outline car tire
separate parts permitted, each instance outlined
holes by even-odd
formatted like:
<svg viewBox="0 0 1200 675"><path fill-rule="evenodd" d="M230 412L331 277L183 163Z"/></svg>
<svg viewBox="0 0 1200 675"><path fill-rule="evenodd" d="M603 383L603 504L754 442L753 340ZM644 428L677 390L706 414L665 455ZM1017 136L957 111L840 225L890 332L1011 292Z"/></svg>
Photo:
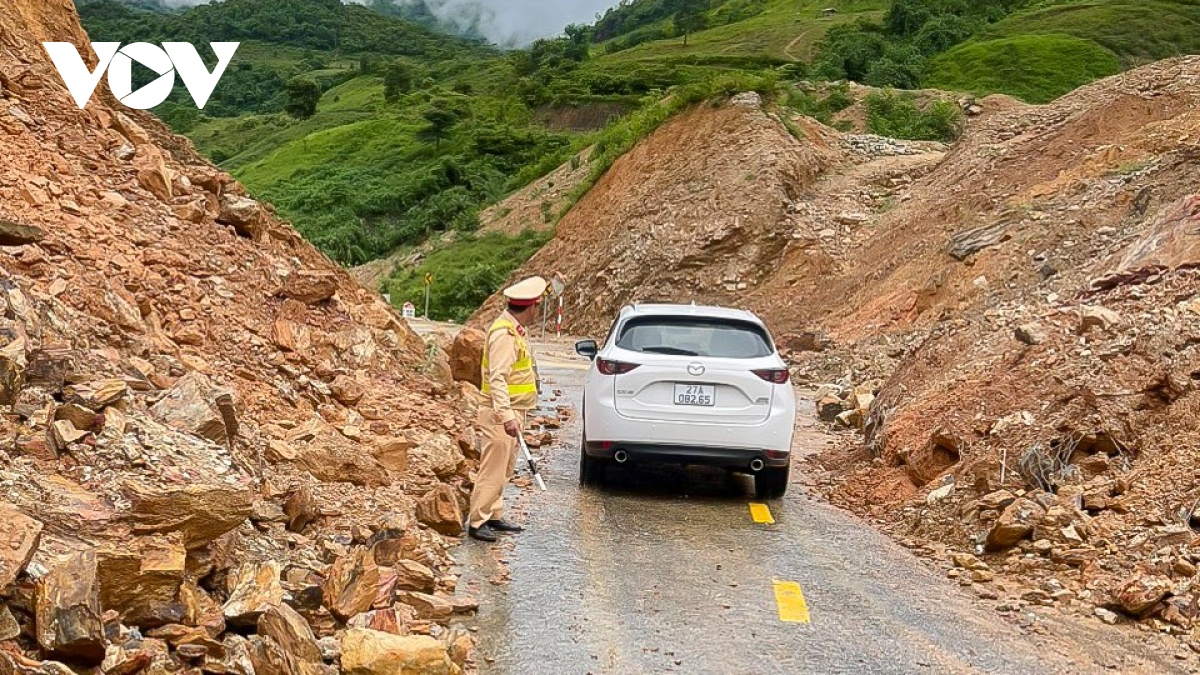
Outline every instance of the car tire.
<svg viewBox="0 0 1200 675"><path fill-rule="evenodd" d="M587 456L586 449L587 442L585 434L581 439L579 478L581 486L588 486L593 487L602 485L606 466L603 460Z"/></svg>
<svg viewBox="0 0 1200 675"><path fill-rule="evenodd" d="M790 467L782 467L780 468L766 468L755 475L755 486L757 499L778 499L784 496L788 488L790 476Z"/></svg>

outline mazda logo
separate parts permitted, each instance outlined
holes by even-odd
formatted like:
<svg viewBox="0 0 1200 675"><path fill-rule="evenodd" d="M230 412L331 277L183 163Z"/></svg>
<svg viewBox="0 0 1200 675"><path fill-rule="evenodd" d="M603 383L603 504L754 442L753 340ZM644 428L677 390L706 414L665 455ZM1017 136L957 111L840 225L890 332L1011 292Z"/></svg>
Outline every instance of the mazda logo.
<svg viewBox="0 0 1200 675"><path fill-rule="evenodd" d="M693 376L702 376L706 370L704 365L699 363L694 363L688 365L687 369L689 374Z"/></svg>

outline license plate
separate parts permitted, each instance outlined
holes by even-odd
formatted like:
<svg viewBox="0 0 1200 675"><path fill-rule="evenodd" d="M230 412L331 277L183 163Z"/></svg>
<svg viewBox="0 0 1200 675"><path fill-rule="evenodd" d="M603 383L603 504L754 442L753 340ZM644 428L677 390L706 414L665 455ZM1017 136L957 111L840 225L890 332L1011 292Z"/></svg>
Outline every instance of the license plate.
<svg viewBox="0 0 1200 675"><path fill-rule="evenodd" d="M676 384L674 388L674 401L675 405L687 406L705 406L710 407L715 406L715 386L709 385Z"/></svg>

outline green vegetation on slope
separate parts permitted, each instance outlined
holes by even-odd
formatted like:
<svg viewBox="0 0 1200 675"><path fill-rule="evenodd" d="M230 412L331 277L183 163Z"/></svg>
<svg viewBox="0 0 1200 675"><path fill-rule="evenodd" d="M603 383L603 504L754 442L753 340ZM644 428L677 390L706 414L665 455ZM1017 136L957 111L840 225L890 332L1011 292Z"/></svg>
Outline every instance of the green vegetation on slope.
<svg viewBox="0 0 1200 675"><path fill-rule="evenodd" d="M1032 0L894 0L881 22L864 21L832 28L822 42L813 73L826 79L848 78L874 86L954 88L977 93L1006 93L1033 102L1047 102L1085 83L1149 61L1200 50L1200 4L1190 0L1133 2L1129 0L1061 0L1037 3Z"/></svg>
<svg viewBox="0 0 1200 675"><path fill-rule="evenodd" d="M433 275L434 282L430 290L431 317L442 320L464 321L493 293L501 286L512 272L541 248L553 234L549 232L526 232L514 237L508 237L498 233L460 237L451 245L432 251L417 267L401 269L385 284L387 290L396 306L411 301L423 311L425 273Z"/></svg>
<svg viewBox="0 0 1200 675"><path fill-rule="evenodd" d="M1096 0L1089 2L1060 2L1020 12L981 31L978 37L932 60L926 82L929 86L952 87L981 94L1007 93L1031 102L1046 102L1098 78L1155 60L1180 54L1200 52L1200 2Z"/></svg>
<svg viewBox="0 0 1200 675"><path fill-rule="evenodd" d="M1026 35L967 43L934 59L926 82L929 86L951 90L966 91L982 95L1002 92L1032 103L1048 102L1082 85L1120 71L1120 62L1116 55L1091 41L1066 35L1047 34L1043 35Z"/></svg>

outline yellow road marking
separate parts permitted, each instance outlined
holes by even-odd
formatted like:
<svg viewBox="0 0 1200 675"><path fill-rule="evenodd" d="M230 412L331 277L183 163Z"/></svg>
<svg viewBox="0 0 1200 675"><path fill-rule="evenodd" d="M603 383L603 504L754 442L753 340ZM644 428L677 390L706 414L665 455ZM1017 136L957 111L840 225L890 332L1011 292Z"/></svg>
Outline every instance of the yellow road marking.
<svg viewBox="0 0 1200 675"><path fill-rule="evenodd" d="M774 580L774 591L778 607L779 619L784 622L809 623L810 619L809 609L799 583Z"/></svg>
<svg viewBox="0 0 1200 675"><path fill-rule="evenodd" d="M775 522L768 505L760 503L750 503L749 505L751 516L754 522L760 524L774 524Z"/></svg>

